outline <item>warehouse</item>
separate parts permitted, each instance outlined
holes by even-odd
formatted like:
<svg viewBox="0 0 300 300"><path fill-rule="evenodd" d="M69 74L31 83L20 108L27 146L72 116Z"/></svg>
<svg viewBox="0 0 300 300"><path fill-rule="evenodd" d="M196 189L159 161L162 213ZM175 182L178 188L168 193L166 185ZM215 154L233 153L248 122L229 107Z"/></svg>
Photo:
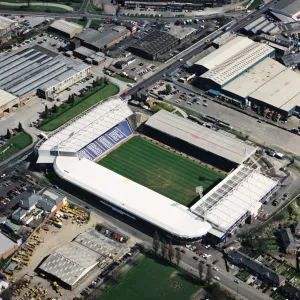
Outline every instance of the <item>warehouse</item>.
<svg viewBox="0 0 300 300"><path fill-rule="evenodd" d="M219 48L223 46L237 37L237 34L235 32L227 31L219 37L214 40L213 41L213 46L216 46L214 47Z"/></svg>
<svg viewBox="0 0 300 300"><path fill-rule="evenodd" d="M224 170L230 170L234 167L242 163L255 153L256 148L249 145L237 139L222 133L222 131L215 131L173 114L163 110L162 110L157 113L148 119L145 130L147 134L175 149L195 157L200 160Z"/></svg>
<svg viewBox="0 0 300 300"><path fill-rule="evenodd" d="M11 37L12 32L15 28L18 23L16 20L12 20L8 18L1 16L0 17L0 44L7 42Z"/></svg>
<svg viewBox="0 0 300 300"><path fill-rule="evenodd" d="M87 59L87 58L96 53L96 51L90 49L83 46L82 46L78 48L76 48L73 52L74 56L75 56L83 60Z"/></svg>
<svg viewBox="0 0 300 300"><path fill-rule="evenodd" d="M22 49L11 53L0 58L0 88L20 98L20 101L25 101L38 92L42 97L49 98L53 98L54 94L53 85L56 89L56 93L57 93L85 77L90 74L90 66L68 59L40 46L36 45L35 46Z"/></svg>
<svg viewBox="0 0 300 300"><path fill-rule="evenodd" d="M75 240L68 244L55 250L40 266L38 272L46 276L55 281L65 288L72 289L77 286L80 281L91 271L98 266L102 269L106 268L111 262L111 260L114 256L122 247L120 243L109 238L103 235L94 228L91 228L86 231L78 235Z"/></svg>
<svg viewBox="0 0 300 300"><path fill-rule="evenodd" d="M105 56L104 54L100 52L97 52L93 54L89 57L91 60L92 64L97 65L99 65L105 61Z"/></svg>
<svg viewBox="0 0 300 300"><path fill-rule="evenodd" d="M258 43L253 43L236 53L230 55L227 59L222 61L222 63L214 63L216 66L200 76L198 81L201 87L208 90L220 91L222 87L229 83L260 62L268 57L274 56L275 50L266 44ZM222 49L231 44L236 40L233 40L232 42L221 48L216 51L223 52ZM232 47L234 52L235 47Z"/></svg>
<svg viewBox="0 0 300 300"><path fill-rule="evenodd" d="M296 53L291 53L281 57L280 60L285 67L294 67L299 68L300 62L300 52Z"/></svg>
<svg viewBox="0 0 300 300"><path fill-rule="evenodd" d="M92 50L97 51L104 51L105 49L110 47L119 42L127 37L131 34L129 30L122 26L113 26L115 27L110 27L107 29L102 28L102 31L97 30L90 28L88 28L83 32L77 35L77 37L80 41L82 45Z"/></svg>
<svg viewBox="0 0 300 300"><path fill-rule="evenodd" d="M198 31L194 28L190 27L185 27L172 25L170 28L170 30L168 32L169 34L179 39L180 43L182 43L189 37L195 34Z"/></svg>
<svg viewBox="0 0 300 300"><path fill-rule="evenodd" d="M142 57L146 59L153 60L157 59L159 55L161 55L173 48L179 44L179 39L165 32L159 31L154 31L149 33L142 38L138 40L136 44L129 47L128 50L134 54L138 56Z"/></svg>
<svg viewBox="0 0 300 300"><path fill-rule="evenodd" d="M18 106L19 107L21 105L18 97L5 91L0 89L0 117L3 117L5 111L8 112L12 112L14 106Z"/></svg>
<svg viewBox="0 0 300 300"><path fill-rule="evenodd" d="M253 220L257 218L262 204L268 198L280 187L280 183L262 174L256 169L254 169L245 165L242 165L231 173L219 184L202 197L202 198L191 207L191 211L208 222L213 226L213 229L209 231L209 235L220 238L221 242L226 235L231 234L240 225L244 223L247 218Z"/></svg>
<svg viewBox="0 0 300 300"><path fill-rule="evenodd" d="M4 260L11 256L18 248L18 244L17 244L11 240L2 233L0 233L0 259L3 260Z"/></svg>
<svg viewBox="0 0 300 300"><path fill-rule="evenodd" d="M213 69L213 68L222 63L226 60L230 58L237 53L245 49L254 43L253 41L247 38L238 36L234 39L219 49L215 51L204 57L194 64L193 69L197 75L201 75L209 70Z"/></svg>
<svg viewBox="0 0 300 300"><path fill-rule="evenodd" d="M266 58L265 60L258 64L254 67L248 70L234 80L229 83L222 88L222 94L244 102L250 94L254 92L274 77L285 70L285 67L276 61L270 58Z"/></svg>
<svg viewBox="0 0 300 300"><path fill-rule="evenodd" d="M261 107L267 107L285 116L290 116L295 111L299 112L300 106L300 75L289 69L286 68L281 72L259 88L256 91L249 95L248 99L254 104L258 105Z"/></svg>
<svg viewBox="0 0 300 300"><path fill-rule="evenodd" d="M289 23L295 21L299 21L300 15L300 1L298 0L286 0L284 1L280 1L280 2L276 4L275 8L270 8L269 13L270 14L272 15L278 20L285 23Z"/></svg>
<svg viewBox="0 0 300 300"><path fill-rule="evenodd" d="M72 38L77 34L83 31L83 27L82 26L75 23L70 22L63 20L56 20L49 26L48 30L57 34L63 36L67 38Z"/></svg>

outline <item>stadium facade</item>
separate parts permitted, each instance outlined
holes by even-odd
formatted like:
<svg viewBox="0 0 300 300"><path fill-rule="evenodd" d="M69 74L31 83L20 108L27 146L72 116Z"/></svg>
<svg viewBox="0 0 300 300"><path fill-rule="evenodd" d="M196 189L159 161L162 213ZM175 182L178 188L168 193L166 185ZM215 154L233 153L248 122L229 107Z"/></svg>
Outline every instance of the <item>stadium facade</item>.
<svg viewBox="0 0 300 300"><path fill-rule="evenodd" d="M262 110L268 109L285 117L291 116L295 110L300 112L300 75L285 67L273 59L276 50L263 43L257 43L245 37L238 36L217 50L198 61L193 67L199 76L197 84L208 91L209 93L233 102L239 105L247 105L258 106Z"/></svg>
<svg viewBox="0 0 300 300"><path fill-rule="evenodd" d="M247 217L256 218L262 202L272 194L279 186L278 182L262 174L257 170L243 164L255 152L255 148L239 144L220 136L215 136L215 140L218 144L213 147L213 142L204 138L209 134L214 134L212 130L206 133L201 132L203 126L197 125L197 129L192 121L187 120L181 125L181 133L172 137L190 143L189 136L198 135L197 142L192 146L198 149L202 148L213 155L221 156L222 150L238 167L226 178L190 208L186 207L115 172L95 163L99 158L135 134L131 126L130 117L132 113L124 100L115 97L101 104L97 105L57 131L36 148L39 156L37 163L40 167L53 168L60 179L61 184L66 183L99 200L99 203L105 206L137 223L142 221L159 230L171 239L184 242L198 240L206 236L213 238L217 242L223 241L228 235L233 233L236 227L244 223ZM153 127L166 118L170 123L159 128L160 132L164 131L168 135L172 134L169 130L173 124L178 124L177 116L175 121L170 118L169 113L160 112L150 118L146 124ZM189 127L193 130L185 133L185 138L183 131Z"/></svg>

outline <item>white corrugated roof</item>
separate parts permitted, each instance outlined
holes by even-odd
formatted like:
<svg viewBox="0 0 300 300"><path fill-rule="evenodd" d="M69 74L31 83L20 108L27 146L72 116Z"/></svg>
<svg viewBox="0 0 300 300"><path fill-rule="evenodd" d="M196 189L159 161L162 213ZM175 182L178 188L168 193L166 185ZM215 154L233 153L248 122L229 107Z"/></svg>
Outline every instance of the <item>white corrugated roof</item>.
<svg viewBox="0 0 300 300"><path fill-rule="evenodd" d="M5 253L13 248L16 244L17 243L15 243L11 240L1 233L0 234L0 255L6 254Z"/></svg>
<svg viewBox="0 0 300 300"><path fill-rule="evenodd" d="M258 64L254 67L248 70L231 82L223 87L222 89L226 91L239 96L245 98L276 76L281 72L285 70L284 66L271 58L267 58Z"/></svg>
<svg viewBox="0 0 300 300"><path fill-rule="evenodd" d="M244 165L242 165L226 177L223 181L210 191L191 207L191 211L211 223L217 228L222 231L225 232L239 220L243 216L249 211L252 213L258 210L260 200L278 184L278 182L263 175L258 171Z"/></svg>
<svg viewBox="0 0 300 300"><path fill-rule="evenodd" d="M163 196L116 173L84 158L80 160L74 157L66 157L60 156L55 159L54 165L54 169L58 176L69 182L80 187L106 201L162 229L174 235L184 238L197 238L206 234L211 228L210 224L202 221L195 215L188 210L188 208Z"/></svg>
<svg viewBox="0 0 300 300"><path fill-rule="evenodd" d="M16 24L19 23L15 20L12 20L8 18L1 16L0 17L0 29L2 30L6 29L12 25L12 24Z"/></svg>
<svg viewBox="0 0 300 300"><path fill-rule="evenodd" d="M253 98L266 103L277 108L287 111L287 112L297 105L300 106L300 75L293 71L285 67L285 70L281 72L259 88L255 92L251 93L249 97Z"/></svg>
<svg viewBox="0 0 300 300"><path fill-rule="evenodd" d="M219 131L215 131L200 125L164 110L161 110L147 120L146 125L166 133L204 150L224 158L238 164L242 163L245 159L253 154L257 149L237 139L224 134Z"/></svg>
<svg viewBox="0 0 300 300"><path fill-rule="evenodd" d="M5 91L0 89L0 108L7 105L8 104L12 101L18 99L18 97L16 97L16 96Z"/></svg>
<svg viewBox="0 0 300 300"><path fill-rule="evenodd" d="M203 66L209 70L211 70L212 69L237 53L242 50L254 43L253 41L248 38L239 36L234 39L228 43L212 53L206 56L197 62L196 64L199 65Z"/></svg>
<svg viewBox="0 0 300 300"><path fill-rule="evenodd" d="M264 58L271 54L274 50L273 48L265 44L259 43L253 43L240 51L236 53L231 54L229 58L220 63L199 77L211 80L222 86L239 75L243 72L250 68Z"/></svg>
<svg viewBox="0 0 300 300"><path fill-rule="evenodd" d="M131 115L132 113L126 102L117 97L98 105L65 128L55 134L42 144L39 150L42 156L44 151L62 151L75 153L110 129Z"/></svg>
<svg viewBox="0 0 300 300"><path fill-rule="evenodd" d="M66 33L71 34L75 31L73 30L79 29L83 30L83 28L82 26L72 22L70 22L63 20L57 20L51 24L50 27L51 27Z"/></svg>

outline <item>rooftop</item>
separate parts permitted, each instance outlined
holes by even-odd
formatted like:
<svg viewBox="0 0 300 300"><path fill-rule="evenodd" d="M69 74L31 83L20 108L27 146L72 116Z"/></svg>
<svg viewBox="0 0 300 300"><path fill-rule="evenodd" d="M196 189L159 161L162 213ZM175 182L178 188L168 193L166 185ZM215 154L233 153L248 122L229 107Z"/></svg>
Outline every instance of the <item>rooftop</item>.
<svg viewBox="0 0 300 300"><path fill-rule="evenodd" d="M0 30L4 30L10 27L11 25L16 24L17 24L17 21L16 20L12 20L8 18L1 16L0 17Z"/></svg>
<svg viewBox="0 0 300 300"><path fill-rule="evenodd" d="M251 94L249 97L253 98L262 102L264 102L272 106L288 112L300 103L300 75L295 72L287 68L271 79Z"/></svg>
<svg viewBox="0 0 300 300"><path fill-rule="evenodd" d="M76 30L80 29L83 30L83 28L82 26L72 22L70 22L63 20L56 20L49 26L51 27L69 34L71 34Z"/></svg>
<svg viewBox="0 0 300 300"><path fill-rule="evenodd" d="M255 91L260 87L273 78L285 70L285 67L276 61L270 58L267 58L261 62L252 68L251 68L222 88L222 89L226 91L237 95L243 98L245 98Z"/></svg>
<svg viewBox="0 0 300 300"><path fill-rule="evenodd" d="M293 236L290 228L285 228L280 230L280 234L282 242L286 251L295 250L296 252L297 248L297 247Z"/></svg>
<svg viewBox="0 0 300 300"><path fill-rule="evenodd" d="M278 183L272 179L263 175L258 171L244 165L241 166L228 175L223 181L206 194L196 203L191 207L191 211L212 224L219 230L226 232L242 217L249 213L249 215L256 214L261 205L261 201L270 191L276 187Z"/></svg>
<svg viewBox="0 0 300 300"><path fill-rule="evenodd" d="M259 43L252 43L251 45L231 56L202 75L201 74L201 78L209 79L217 83L222 86L229 82L254 65L275 51L273 48L265 44Z"/></svg>
<svg viewBox="0 0 300 300"><path fill-rule="evenodd" d="M232 38L232 39L237 36L235 32L228 31L226 32L219 37L214 40L213 39L213 43L218 45L223 44L223 42L228 40Z"/></svg>
<svg viewBox="0 0 300 300"><path fill-rule="evenodd" d="M74 184L125 211L130 215L136 216L174 235L184 238L198 238L206 234L211 227L208 223L202 221L195 215L189 211L187 207L173 201L164 196L153 191L126 178L89 160L82 158L80 161L78 158L57 156L54 165L54 169L58 176L65 180Z"/></svg>
<svg viewBox="0 0 300 300"><path fill-rule="evenodd" d="M210 70L222 63L226 60L230 58L237 53L247 48L254 43L251 39L244 37L239 36L234 39L212 53L203 58L196 63L197 65L201 65Z"/></svg>
<svg viewBox="0 0 300 300"><path fill-rule="evenodd" d="M4 234L0 233L0 255L3 255L4 254L11 249L17 244L15 243L5 236Z"/></svg>
<svg viewBox="0 0 300 300"><path fill-rule="evenodd" d="M18 99L18 97L14 96L14 95L7 92L1 89L0 90L0 108L1 108L5 106L11 102Z"/></svg>
<svg viewBox="0 0 300 300"><path fill-rule="evenodd" d="M171 26L171 28L168 33L181 40L185 38L191 34L195 33L197 30L195 28L189 27L175 26Z"/></svg>
<svg viewBox="0 0 300 300"><path fill-rule="evenodd" d="M43 143L39 149L39 155L44 154L49 154L49 151L61 151L75 153L94 140L106 132L131 115L132 113L126 102L117 97L99 104L87 113L59 131Z"/></svg>
<svg viewBox="0 0 300 300"><path fill-rule="evenodd" d="M296 65L300 64L300 52L296 53L291 53L281 57L280 59L284 65L284 66L288 67L292 66L296 66Z"/></svg>
<svg viewBox="0 0 300 300"><path fill-rule="evenodd" d="M94 54L95 53L97 52L95 51L90 49L83 46L77 48L73 51L75 52L83 55L87 57L88 57Z"/></svg>
<svg viewBox="0 0 300 300"><path fill-rule="evenodd" d="M151 127L175 137L195 146L233 162L239 164L256 151L257 149L237 139L224 134L220 131L215 131L200 125L164 110L161 110L149 118L146 124Z"/></svg>

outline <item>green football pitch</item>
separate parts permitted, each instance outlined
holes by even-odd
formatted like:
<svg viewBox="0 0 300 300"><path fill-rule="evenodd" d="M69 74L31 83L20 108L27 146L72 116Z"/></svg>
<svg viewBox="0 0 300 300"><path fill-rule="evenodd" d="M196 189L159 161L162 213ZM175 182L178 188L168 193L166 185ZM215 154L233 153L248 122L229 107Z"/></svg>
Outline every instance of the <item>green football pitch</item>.
<svg viewBox="0 0 300 300"><path fill-rule="evenodd" d="M171 151L165 149L151 142L139 137L134 137L110 153L97 163L129 179L161 194L173 200L186 206L189 206L197 198L196 187L202 185L205 193L213 187L217 183L225 177L224 175L194 162Z"/></svg>
<svg viewBox="0 0 300 300"><path fill-rule="evenodd" d="M145 257L137 266L132 268L121 280L119 284L109 288L107 292L96 299L98 300L137 300L135 299L144 300L186 300L191 299L191 296L198 291L201 287L197 281L192 278L188 277L188 275L169 265L158 263L151 258Z"/></svg>

